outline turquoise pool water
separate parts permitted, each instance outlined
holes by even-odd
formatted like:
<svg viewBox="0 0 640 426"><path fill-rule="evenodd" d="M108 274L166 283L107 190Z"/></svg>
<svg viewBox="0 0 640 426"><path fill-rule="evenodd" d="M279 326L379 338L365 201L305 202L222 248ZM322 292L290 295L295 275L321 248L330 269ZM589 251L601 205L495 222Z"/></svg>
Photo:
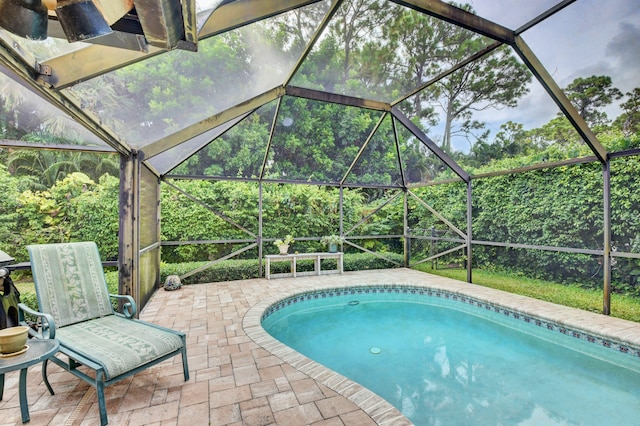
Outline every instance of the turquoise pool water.
<svg viewBox="0 0 640 426"><path fill-rule="evenodd" d="M630 348L467 298L440 292L428 292L413 288L370 288L366 290L345 289L310 293L289 298L271 307L263 316L262 326L274 337L308 357L367 387L394 405L417 425L575 425L631 425L640 418L640 355L637 348Z"/></svg>

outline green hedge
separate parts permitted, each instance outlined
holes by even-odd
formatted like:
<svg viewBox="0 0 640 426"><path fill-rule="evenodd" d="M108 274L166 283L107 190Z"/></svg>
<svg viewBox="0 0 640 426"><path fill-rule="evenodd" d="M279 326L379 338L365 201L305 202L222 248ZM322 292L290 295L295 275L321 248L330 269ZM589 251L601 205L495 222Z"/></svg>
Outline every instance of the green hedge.
<svg viewBox="0 0 640 426"><path fill-rule="evenodd" d="M259 277L259 261L255 259L240 260L226 260L213 265L205 270L190 276L182 280L182 284L192 284L239 280ZM345 271L397 268L395 264L367 253L344 254L343 266ZM161 269L161 279L163 283L168 275L182 275L203 265L204 261L174 264L162 264ZM285 262L272 263L272 273L280 273L289 272L289 265ZM297 261L297 271L303 271L313 270L313 260ZM384 253L385 256L399 263L403 263L403 255L392 253ZM336 268L335 260L327 260L322 262L322 269Z"/></svg>

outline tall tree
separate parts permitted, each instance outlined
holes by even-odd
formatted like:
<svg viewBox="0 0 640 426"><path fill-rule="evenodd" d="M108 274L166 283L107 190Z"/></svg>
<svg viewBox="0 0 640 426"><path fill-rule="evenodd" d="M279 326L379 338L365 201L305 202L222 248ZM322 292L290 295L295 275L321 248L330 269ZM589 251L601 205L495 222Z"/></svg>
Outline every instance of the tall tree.
<svg viewBox="0 0 640 426"><path fill-rule="evenodd" d="M531 79L530 73L508 48L501 48L466 66L415 95L410 101L407 113L418 119L423 127L433 125L433 104L442 111L444 132L442 146L445 151L451 151L451 139L454 134L476 135L483 130L483 124L473 119L473 112L492 108L515 107L519 98L528 92L527 85ZM396 45L397 79L403 81L404 92L418 87L440 73L450 69L488 45L492 41L470 31L438 19L432 18L411 10L405 10L391 26L390 40ZM461 9L473 13L471 5L456 5Z"/></svg>
<svg viewBox="0 0 640 426"><path fill-rule="evenodd" d="M515 107L522 96L529 91L527 85L531 79L531 75L524 64L518 61L508 47L498 49L492 54L486 55L436 83L434 94L440 107L444 114L444 132L442 146L444 150L450 152L452 148L451 142L452 136L457 133L472 134L483 128L482 123L472 119L474 112L494 108ZM457 48L466 48L463 44ZM456 55L450 57L455 60Z"/></svg>
<svg viewBox="0 0 640 426"><path fill-rule="evenodd" d="M378 55L382 52L380 40L382 35L382 29L394 19L400 8L380 0L348 0L343 2L335 14L325 38L332 39L336 49L333 59L334 63L340 64L339 73L336 77L335 92L364 97L379 97L380 93L384 93L385 80L372 76L371 71L372 64L380 65L384 63Z"/></svg>
<svg viewBox="0 0 640 426"><path fill-rule="evenodd" d="M625 93L628 98L621 106L624 112L619 118L622 122L622 129L625 135L630 135L636 133L640 133L640 88L634 88L632 92Z"/></svg>
<svg viewBox="0 0 640 426"><path fill-rule="evenodd" d="M319 2L306 7L297 8L287 13L283 14L277 19L270 21L265 21L266 26L273 29L274 37L279 45L283 46L284 49L292 52L296 55L300 54L305 48L315 30L327 11L328 5L326 2Z"/></svg>
<svg viewBox="0 0 640 426"><path fill-rule="evenodd" d="M552 144L557 144L566 147L581 143L582 139L568 119L563 115L558 115L542 126L541 128L532 130L533 133L542 147L547 147Z"/></svg>
<svg viewBox="0 0 640 426"><path fill-rule="evenodd" d="M393 22L385 28L389 42L390 56L383 61L393 67L385 78L395 80L400 95L406 95L425 83L440 71L441 42L446 38L442 32L443 26L439 26L436 19L408 9L401 12ZM429 100L429 91L420 91L403 104L403 112L418 122L426 122L429 126L437 124L437 117Z"/></svg>
<svg viewBox="0 0 640 426"><path fill-rule="evenodd" d="M349 73L357 61L352 57L362 45L364 41L372 38L379 24L378 20L381 16L382 5L380 1L360 0L346 0L340 7L336 13L330 27L331 32L338 42L341 48L343 56L343 73L342 77L343 81L347 81L350 77Z"/></svg>
<svg viewBox="0 0 640 426"><path fill-rule="evenodd" d="M616 88L612 86L612 79L608 76L599 76L593 75L586 78L577 78L564 89L567 96L590 127L608 124L607 114L601 109L611 104L615 100L622 98L623 94Z"/></svg>
<svg viewBox="0 0 640 426"><path fill-rule="evenodd" d="M141 115L141 111L147 111L142 106L139 98L132 97L127 85L129 80L119 78L121 72L115 72L102 75L72 86L68 90L68 95L75 97L81 101L82 108L92 112L101 122L107 128L120 136L127 136L131 133L136 133L140 127L140 121L144 121L144 115ZM133 125L130 120L134 119L141 119ZM142 75L149 76L141 71ZM139 66L135 64L134 68Z"/></svg>
<svg viewBox="0 0 640 426"><path fill-rule="evenodd" d="M281 105L281 115L293 119L290 126L279 124L273 137L269 159L266 172L268 177L315 181L339 181L344 175L364 142L367 138L375 122L371 112L357 108L299 98L287 98Z"/></svg>

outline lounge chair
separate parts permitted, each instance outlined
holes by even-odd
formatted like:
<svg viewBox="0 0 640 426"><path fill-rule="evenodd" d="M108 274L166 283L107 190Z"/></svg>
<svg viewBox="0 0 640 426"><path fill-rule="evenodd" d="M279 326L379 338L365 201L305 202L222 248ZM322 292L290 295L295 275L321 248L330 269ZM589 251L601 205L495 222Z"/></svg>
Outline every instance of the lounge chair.
<svg viewBox="0 0 640 426"><path fill-rule="evenodd" d="M31 330L32 337L41 338L56 338L60 343L60 353L66 355L67 361L59 355L51 358L51 361L95 387L98 399L101 425L108 423L103 388L181 353L185 381L189 381L189 375L186 350L186 337L184 333L135 319L136 305L131 296L109 295L97 246L93 242L29 245L28 248L40 312L36 312L20 303L20 319L22 324L26 324L25 313L39 317L40 331ZM50 393L54 394L46 373L47 361L44 361L42 372L44 381ZM122 303L122 312L115 312L111 303L111 296Z"/></svg>

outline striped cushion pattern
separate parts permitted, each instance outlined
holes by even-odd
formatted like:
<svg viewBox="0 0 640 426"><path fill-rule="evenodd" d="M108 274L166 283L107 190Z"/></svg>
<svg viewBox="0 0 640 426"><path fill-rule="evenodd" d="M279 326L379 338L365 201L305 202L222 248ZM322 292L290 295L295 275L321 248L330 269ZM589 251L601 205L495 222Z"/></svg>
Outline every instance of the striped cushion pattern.
<svg viewBox="0 0 640 426"><path fill-rule="evenodd" d="M72 243L33 245L27 247L30 256L34 281L37 292L40 312L51 314L58 328L79 322L114 314L110 301L101 261L97 247L94 242L79 242Z"/></svg>
<svg viewBox="0 0 640 426"><path fill-rule="evenodd" d="M107 380L132 370L146 363L157 359L182 347L182 340L178 335L155 327L145 322L129 319L120 316L112 315L86 322L74 324L58 330L56 336L62 347L70 347L76 352L88 357L102 365L106 375Z"/></svg>

